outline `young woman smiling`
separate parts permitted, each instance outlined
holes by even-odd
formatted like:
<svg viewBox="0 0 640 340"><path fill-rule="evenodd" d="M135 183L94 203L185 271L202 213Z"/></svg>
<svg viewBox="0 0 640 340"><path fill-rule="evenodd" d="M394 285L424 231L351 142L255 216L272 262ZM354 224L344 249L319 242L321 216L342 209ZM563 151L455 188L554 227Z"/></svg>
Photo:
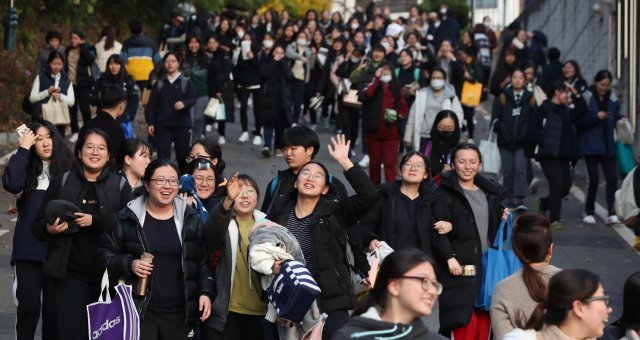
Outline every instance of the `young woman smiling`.
<svg viewBox="0 0 640 340"><path fill-rule="evenodd" d="M49 242L49 247L43 269L43 275L53 278L52 282L58 337L62 339L87 339L87 320L86 305L96 301L100 292L100 283L104 268L97 259L97 250L101 236L106 227L117 223L115 213L126 205L132 197L131 189L124 179L109 170L108 163L110 159L109 148L109 137L99 129L90 129L79 140L75 148L78 165L70 171L58 176L52 180L46 192L36 221L32 226L32 230L37 239ZM70 224L62 221L60 216L52 223L45 219L47 205L53 200L63 200L75 204L81 211L74 214L78 217Z"/></svg>
<svg viewBox="0 0 640 340"><path fill-rule="evenodd" d="M118 215L118 221L105 231L99 251L100 260L107 268L111 277L123 278L127 284L132 284L134 298L140 300L139 311L141 319L140 330L141 339L186 339L193 330L197 319L202 321L209 318L214 285L202 237L200 218L194 209L189 207L185 200L177 195L179 182L177 166L167 160L153 160L146 169L142 180L148 193L130 202ZM146 292L138 291L138 280L150 277ZM143 262L140 258L145 251L154 255L153 264Z"/></svg>
<svg viewBox="0 0 640 340"><path fill-rule="evenodd" d="M34 338L42 304L42 333L47 334L55 333L55 322L52 317L54 308L51 299L52 295L41 272L47 249L47 244L34 238L30 228L37 216L33 212L40 209L51 179L69 170L74 164L73 156L54 126L49 121L35 120L27 125L28 129L19 139L19 147L15 155L11 157L2 177L3 189L17 196L18 217L14 233L11 263L15 270L14 289L15 299L17 303L16 335L18 339L30 339ZM40 297L42 292L43 299L42 303Z"/></svg>

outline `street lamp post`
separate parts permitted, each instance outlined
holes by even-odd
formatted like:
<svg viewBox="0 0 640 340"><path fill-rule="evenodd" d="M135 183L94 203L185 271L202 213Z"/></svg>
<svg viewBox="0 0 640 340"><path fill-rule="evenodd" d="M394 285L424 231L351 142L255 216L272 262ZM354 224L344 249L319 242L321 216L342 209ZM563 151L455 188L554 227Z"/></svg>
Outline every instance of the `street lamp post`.
<svg viewBox="0 0 640 340"><path fill-rule="evenodd" d="M10 6L7 10L4 20L4 50L11 52L15 52L16 48L16 37L18 22L18 18L17 11L14 5L14 0L11 0Z"/></svg>

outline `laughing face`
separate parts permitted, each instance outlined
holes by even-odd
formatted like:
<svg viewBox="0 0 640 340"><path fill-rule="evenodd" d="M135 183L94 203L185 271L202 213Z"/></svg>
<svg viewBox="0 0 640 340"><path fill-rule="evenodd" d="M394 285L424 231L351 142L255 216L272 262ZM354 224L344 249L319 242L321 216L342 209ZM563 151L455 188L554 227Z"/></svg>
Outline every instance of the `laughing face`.
<svg viewBox="0 0 640 340"><path fill-rule="evenodd" d="M329 188L326 184L326 177L327 175L322 167L317 164L312 163L304 166L300 171L294 186L297 188L299 195L302 195L310 197L318 197L327 193Z"/></svg>
<svg viewBox="0 0 640 340"><path fill-rule="evenodd" d="M196 169L193 173L196 185L196 191L198 198L203 200L207 199L214 193L215 189L215 174L213 169Z"/></svg>
<svg viewBox="0 0 640 340"><path fill-rule="evenodd" d="M597 299L605 296L604 289L601 284L592 297L593 301L583 304L582 311L582 318L584 325L584 329L589 331L589 337L598 338L604 334L604 329L608 323L608 317L612 310L604 300Z"/></svg>
<svg viewBox="0 0 640 340"><path fill-rule="evenodd" d="M145 183L145 186L149 194L149 200L153 202L157 206L164 206L172 204L178 192L178 185L179 181L178 174L175 169L168 165L166 166L158 167L153 173L150 181Z"/></svg>
<svg viewBox="0 0 640 340"><path fill-rule="evenodd" d="M404 279L397 282L398 297L401 307L407 312L413 314L415 318L430 315L434 304L438 296L437 288L430 286L425 290L423 281L418 279ZM433 267L429 262L425 262L404 273L405 277L421 278L436 282L436 275Z"/></svg>
<svg viewBox="0 0 640 340"><path fill-rule="evenodd" d="M84 168L90 172L94 173L101 172L109 160L109 154L107 142L103 136L93 133L86 136L79 157Z"/></svg>
<svg viewBox="0 0 640 340"><path fill-rule="evenodd" d="M465 182L472 182L477 174L479 170L482 163L481 162L479 154L475 150L471 149L463 149L457 151L455 155L454 164L455 170L457 175L459 179Z"/></svg>
<svg viewBox="0 0 640 340"><path fill-rule="evenodd" d="M242 188L240 194L236 198L233 205L234 213L238 216L246 216L252 214L257 205L258 193L257 189L253 187L249 182L242 183Z"/></svg>

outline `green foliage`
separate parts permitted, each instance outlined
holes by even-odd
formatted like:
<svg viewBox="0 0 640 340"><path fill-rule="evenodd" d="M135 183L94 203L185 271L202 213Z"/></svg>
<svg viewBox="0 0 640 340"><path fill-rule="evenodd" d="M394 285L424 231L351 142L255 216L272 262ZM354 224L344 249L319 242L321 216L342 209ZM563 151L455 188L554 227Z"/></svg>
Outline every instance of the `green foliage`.
<svg viewBox="0 0 640 340"><path fill-rule="evenodd" d="M425 0L418 6L421 11L435 12L439 12L440 6L443 4L447 4L449 8L454 14L454 16L458 21L463 29L467 27L471 24L469 17L469 8L465 0Z"/></svg>
<svg viewBox="0 0 640 340"><path fill-rule="evenodd" d="M0 97L0 112L3 112L0 116L0 131L11 131L28 118L21 108L22 98L30 92L33 78L31 72L27 70L33 65L26 65L25 62L14 54L4 51L0 52L0 69L3 70L0 74L0 93L3 93Z"/></svg>

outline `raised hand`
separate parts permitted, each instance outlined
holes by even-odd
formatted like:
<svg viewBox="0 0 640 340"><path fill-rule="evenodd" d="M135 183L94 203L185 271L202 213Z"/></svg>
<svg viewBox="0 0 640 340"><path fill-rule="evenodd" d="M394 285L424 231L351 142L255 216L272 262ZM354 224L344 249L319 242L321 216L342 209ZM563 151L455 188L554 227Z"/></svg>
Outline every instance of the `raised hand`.
<svg viewBox="0 0 640 340"><path fill-rule="evenodd" d="M242 190L242 186L238 179L239 174L237 171L229 180L226 185L227 195L223 203L225 210L229 210L232 206L235 200L240 194Z"/></svg>
<svg viewBox="0 0 640 340"><path fill-rule="evenodd" d="M347 170L354 166L349 158L350 142L346 140L345 134L339 134L331 138L331 144L328 145L328 151L331 157L339 163L344 170Z"/></svg>
<svg viewBox="0 0 640 340"><path fill-rule="evenodd" d="M19 138L19 146L25 149L29 150L35 143L36 137L32 130L27 128L22 137Z"/></svg>

